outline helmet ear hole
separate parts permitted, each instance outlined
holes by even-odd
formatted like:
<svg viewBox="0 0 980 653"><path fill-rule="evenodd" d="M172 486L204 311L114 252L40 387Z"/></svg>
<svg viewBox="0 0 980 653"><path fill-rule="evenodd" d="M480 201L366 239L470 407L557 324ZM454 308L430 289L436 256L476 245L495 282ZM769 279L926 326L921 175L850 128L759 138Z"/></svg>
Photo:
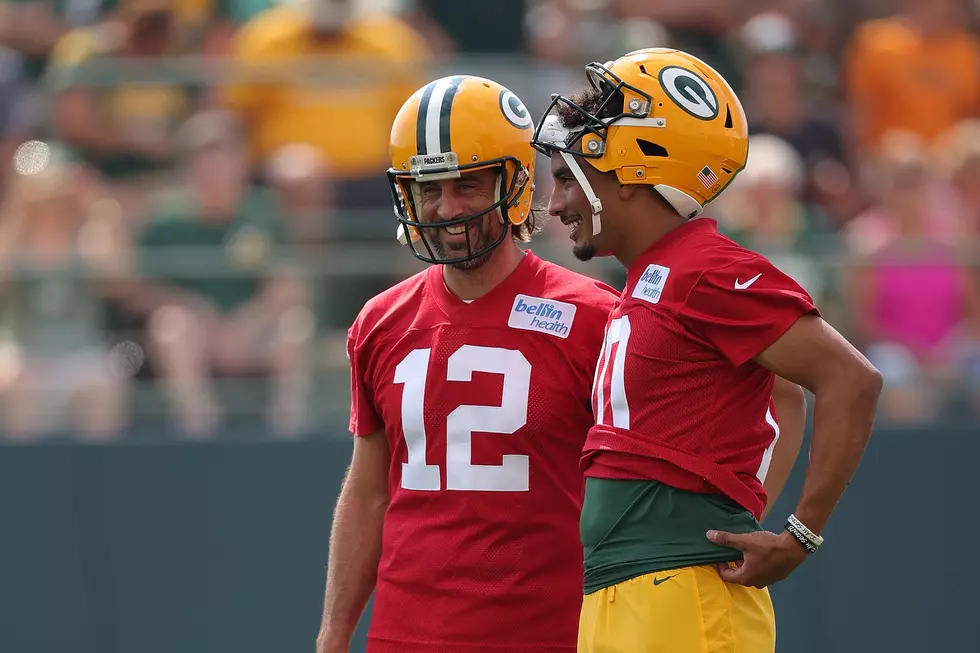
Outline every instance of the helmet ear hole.
<svg viewBox="0 0 980 653"><path fill-rule="evenodd" d="M417 209L422 197L420 186L416 181L410 179L399 179L396 185L401 202L403 215L411 222L420 222L420 216L417 215Z"/></svg>
<svg viewBox="0 0 980 653"><path fill-rule="evenodd" d="M636 142L643 155L649 157L660 157L665 158L669 157L668 151L661 145L642 139L637 139Z"/></svg>

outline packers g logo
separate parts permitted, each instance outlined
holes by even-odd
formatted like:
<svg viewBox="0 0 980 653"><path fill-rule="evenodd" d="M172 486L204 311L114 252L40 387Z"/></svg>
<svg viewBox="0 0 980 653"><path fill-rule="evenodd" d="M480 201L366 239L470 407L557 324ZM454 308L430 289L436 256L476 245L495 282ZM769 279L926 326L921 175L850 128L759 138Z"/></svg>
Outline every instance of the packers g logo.
<svg viewBox="0 0 980 653"><path fill-rule="evenodd" d="M500 108L507 121L515 127L522 130L531 128L532 124L532 119L527 109L521 100L510 90L505 89L500 92L499 101Z"/></svg>
<svg viewBox="0 0 980 653"><path fill-rule="evenodd" d="M659 74L659 81L663 89L671 100L687 113L699 119L707 121L714 119L719 115L719 105L717 97L707 83L699 76L690 70L676 66L669 66L662 69Z"/></svg>

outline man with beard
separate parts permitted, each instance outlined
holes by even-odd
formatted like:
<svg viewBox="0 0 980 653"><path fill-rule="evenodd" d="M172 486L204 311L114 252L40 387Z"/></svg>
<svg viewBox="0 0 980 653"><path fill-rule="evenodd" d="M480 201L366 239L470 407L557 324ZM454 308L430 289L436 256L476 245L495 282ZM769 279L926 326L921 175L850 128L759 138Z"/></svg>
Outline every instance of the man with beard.
<svg viewBox="0 0 980 653"><path fill-rule="evenodd" d="M742 106L726 81L706 63L677 50L645 48L606 64L592 63L585 68L591 87L572 98L555 95L533 142L550 157L555 186L548 209L570 227L576 257L615 256L627 269L627 285L610 318L592 394L596 422L585 444L583 466L587 479L581 526L585 564L585 595L581 614L578 652L772 652L775 647L775 620L767 586L783 579L822 544L821 533L856 468L870 435L881 378L869 362L821 318L807 292L764 258L718 234L715 221L697 217L747 163L748 135ZM780 535L763 530L759 522L772 495L768 482L783 416L773 397L777 375L810 389L815 395L814 426L809 466L800 500Z"/></svg>
<svg viewBox="0 0 980 653"><path fill-rule="evenodd" d="M469 653L486 650L567 653L575 650L582 577L582 552L578 532L583 486L578 460L592 419L589 393L608 312L618 294L603 284L544 261L520 247L540 225L531 204L535 158L532 119L517 95L493 81L471 75L439 79L419 89L401 108L392 126L390 182L398 221L398 238L431 267L369 300L350 329L352 462L335 511L318 653L348 652L351 636L373 590L377 589L368 641L368 652Z"/></svg>

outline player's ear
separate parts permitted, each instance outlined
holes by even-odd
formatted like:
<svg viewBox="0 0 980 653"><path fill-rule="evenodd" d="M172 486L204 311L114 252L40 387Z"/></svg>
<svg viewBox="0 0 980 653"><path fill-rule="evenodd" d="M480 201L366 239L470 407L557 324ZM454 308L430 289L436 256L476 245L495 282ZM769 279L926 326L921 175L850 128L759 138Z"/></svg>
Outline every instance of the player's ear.
<svg viewBox="0 0 980 653"><path fill-rule="evenodd" d="M620 200L625 201L632 199L639 189L643 188L643 186L636 184L620 184L618 191Z"/></svg>

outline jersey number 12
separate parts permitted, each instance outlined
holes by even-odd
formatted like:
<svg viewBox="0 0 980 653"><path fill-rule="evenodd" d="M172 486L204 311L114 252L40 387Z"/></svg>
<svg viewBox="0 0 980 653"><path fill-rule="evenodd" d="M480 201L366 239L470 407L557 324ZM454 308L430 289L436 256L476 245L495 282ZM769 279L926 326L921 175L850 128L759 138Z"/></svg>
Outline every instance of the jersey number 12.
<svg viewBox="0 0 980 653"><path fill-rule="evenodd" d="M446 425L446 490L516 492L529 490L529 456L504 454L500 465L476 465L472 463L472 432L512 434L526 424L530 386L531 366L521 351L501 348L463 345L448 358L447 381L470 382L473 372L500 374L504 379L500 406L460 405L448 415ZM401 409L403 433L408 453L407 462L402 463L401 487L410 490L437 491L441 489L441 466L426 463L425 394L431 348L412 350L396 367L393 382L404 385Z"/></svg>

